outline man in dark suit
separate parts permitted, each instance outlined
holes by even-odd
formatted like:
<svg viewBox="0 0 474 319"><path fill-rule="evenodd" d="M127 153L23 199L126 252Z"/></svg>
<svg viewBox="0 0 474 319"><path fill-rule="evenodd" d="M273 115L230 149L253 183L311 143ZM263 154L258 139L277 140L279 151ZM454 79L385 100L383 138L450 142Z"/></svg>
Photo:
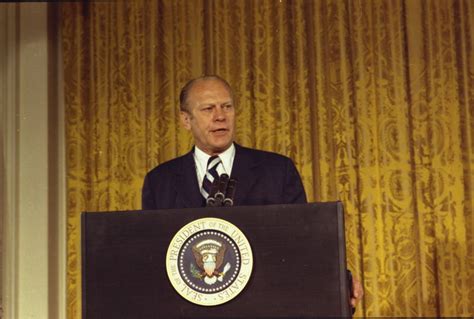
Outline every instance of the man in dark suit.
<svg viewBox="0 0 474 319"><path fill-rule="evenodd" d="M205 200L202 194L202 186L208 160L211 156L223 154L222 162L218 166L218 170L229 175L237 181L234 205L253 205L306 203L306 197L300 177L293 163L290 159L279 154L246 148L234 143L235 112L232 93L230 86L224 79L216 76L207 76L190 81L183 89L180 96L181 120L185 128L191 131L195 140L195 147L187 154L162 164L148 173L145 179L142 195L142 203L143 209L159 209L193 207L204 206Z"/></svg>
<svg viewBox="0 0 474 319"><path fill-rule="evenodd" d="M232 169L231 177L237 181L237 185L234 200L234 205L262 205L273 204L306 203L306 196L298 173L293 163L289 158L273 153L250 149L234 144L235 152L235 157ZM195 149L185 155L160 165L148 173L145 179L143 190L142 203L143 209L160 209L194 207L205 206L205 199L200 192L194 155Z"/></svg>
<svg viewBox="0 0 474 319"><path fill-rule="evenodd" d="M204 206L207 195L205 184L211 170L216 170L218 175L225 173L238 182L234 199L234 205L256 205L306 203L306 195L299 175L293 162L287 157L274 153L246 148L234 143L235 112L232 89L225 80L217 76L203 76L188 82L183 88L180 95L180 115L183 126L192 133L196 146L187 154L162 164L150 171L145 178L142 194L142 209L165 209ZM352 303L354 305L362 295L362 288L359 282L355 280Z"/></svg>

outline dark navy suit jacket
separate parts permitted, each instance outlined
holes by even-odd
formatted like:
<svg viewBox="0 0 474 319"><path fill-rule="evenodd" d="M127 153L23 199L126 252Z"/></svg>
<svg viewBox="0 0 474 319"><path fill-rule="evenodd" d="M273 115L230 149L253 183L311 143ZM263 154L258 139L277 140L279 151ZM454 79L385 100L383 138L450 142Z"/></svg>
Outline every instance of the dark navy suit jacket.
<svg viewBox="0 0 474 319"><path fill-rule="evenodd" d="M235 206L303 203L307 202L305 192L300 177L294 164L289 158L275 153L246 148L235 144L236 150L231 177L237 180L234 202ZM157 209L186 208L199 207L204 206L204 200L200 192L196 174L193 151L158 166L146 174L142 192L142 208L146 210Z"/></svg>

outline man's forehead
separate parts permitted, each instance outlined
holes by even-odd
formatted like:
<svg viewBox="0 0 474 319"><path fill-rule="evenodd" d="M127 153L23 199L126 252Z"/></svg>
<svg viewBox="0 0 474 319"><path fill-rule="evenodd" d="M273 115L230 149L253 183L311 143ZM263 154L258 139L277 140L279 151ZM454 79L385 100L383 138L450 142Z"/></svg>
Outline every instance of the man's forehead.
<svg viewBox="0 0 474 319"><path fill-rule="evenodd" d="M214 79L210 78L212 79L202 79L196 80L196 81L192 86L190 90L191 92L196 91L220 91L224 90L228 93L230 93L230 89L225 83L218 79Z"/></svg>
<svg viewBox="0 0 474 319"><path fill-rule="evenodd" d="M232 101L231 93L228 87L222 82L218 80L212 79L203 79L195 83L190 90L189 97L199 100L217 100L224 99Z"/></svg>

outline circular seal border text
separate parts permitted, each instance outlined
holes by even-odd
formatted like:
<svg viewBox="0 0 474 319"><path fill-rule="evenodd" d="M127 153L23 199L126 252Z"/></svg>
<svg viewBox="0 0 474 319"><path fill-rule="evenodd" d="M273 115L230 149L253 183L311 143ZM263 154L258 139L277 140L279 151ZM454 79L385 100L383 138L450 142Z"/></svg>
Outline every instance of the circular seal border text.
<svg viewBox="0 0 474 319"><path fill-rule="evenodd" d="M214 306L226 303L236 297L246 286L250 278L253 267L253 256L250 244L241 230L230 222L218 218L206 217L191 222L182 227L175 235L171 241L166 254L166 268L169 279L174 289L185 299L195 304L205 306ZM231 284L224 289L214 293L203 293L194 289L184 281L180 272L180 254L187 241L196 234L201 232L213 230L224 234L234 241L240 254L240 268L235 278Z"/></svg>

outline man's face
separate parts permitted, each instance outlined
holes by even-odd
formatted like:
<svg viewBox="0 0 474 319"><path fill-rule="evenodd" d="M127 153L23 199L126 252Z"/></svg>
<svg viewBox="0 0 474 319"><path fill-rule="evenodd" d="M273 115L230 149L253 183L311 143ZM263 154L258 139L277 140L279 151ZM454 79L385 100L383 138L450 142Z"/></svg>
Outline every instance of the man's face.
<svg viewBox="0 0 474 319"><path fill-rule="evenodd" d="M184 126L187 130L190 130L194 138L196 146L205 152L210 155L218 154L226 150L231 144L234 138L235 112L232 97L226 86L220 81L213 79L207 79L196 82L191 88L188 94L187 103L187 111L181 111L181 119Z"/></svg>

